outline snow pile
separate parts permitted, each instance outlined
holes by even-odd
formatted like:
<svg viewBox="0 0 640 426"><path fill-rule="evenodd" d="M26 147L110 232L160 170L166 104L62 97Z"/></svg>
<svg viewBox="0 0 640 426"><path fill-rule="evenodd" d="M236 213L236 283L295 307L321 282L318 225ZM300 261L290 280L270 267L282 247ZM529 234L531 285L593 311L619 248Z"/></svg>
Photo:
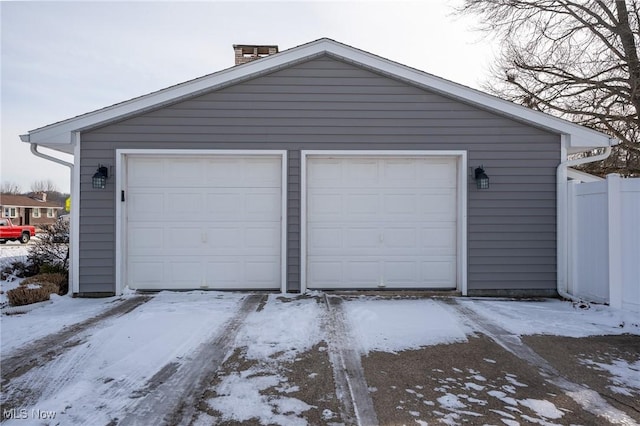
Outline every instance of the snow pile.
<svg viewBox="0 0 640 426"><path fill-rule="evenodd" d="M362 298L357 300L349 301L344 303L349 325L361 348L365 354L371 351L377 351L396 352L411 349L416 349L424 346L467 341L466 335L473 331L464 325L460 317L442 302L429 299L407 300L379 300Z"/></svg>

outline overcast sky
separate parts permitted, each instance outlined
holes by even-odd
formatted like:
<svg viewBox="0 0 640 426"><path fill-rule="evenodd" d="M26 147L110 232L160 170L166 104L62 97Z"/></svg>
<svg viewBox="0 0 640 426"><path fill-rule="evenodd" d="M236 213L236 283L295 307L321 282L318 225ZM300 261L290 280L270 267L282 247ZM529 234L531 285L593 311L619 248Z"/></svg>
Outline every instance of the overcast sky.
<svg viewBox="0 0 640 426"><path fill-rule="evenodd" d="M68 168L35 157L30 153L28 144L20 142L19 135L33 129L230 67L233 63L233 44L278 44L281 51L323 37L327 37L462 84L477 88L487 76L495 49L491 42L473 30L473 19L452 16L452 8L459 0L426 0L418 2L376 2L370 1L348 2L240 2L0 2L1 36L1 108L0 182L16 182L26 192L34 181L51 179L62 192L71 189Z"/></svg>

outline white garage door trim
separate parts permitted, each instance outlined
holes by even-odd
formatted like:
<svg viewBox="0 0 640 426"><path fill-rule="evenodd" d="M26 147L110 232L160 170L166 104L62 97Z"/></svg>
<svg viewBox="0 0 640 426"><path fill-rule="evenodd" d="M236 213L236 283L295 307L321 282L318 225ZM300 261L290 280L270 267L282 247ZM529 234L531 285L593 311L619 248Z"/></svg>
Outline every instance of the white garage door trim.
<svg viewBox="0 0 640 426"><path fill-rule="evenodd" d="M385 150L344 150L340 151L304 150L301 153L301 292L307 291L307 164L309 158L326 156L362 158L371 157L455 157L457 161L457 218L456 276L457 288L463 295L467 295L467 181L468 177L467 170L467 151L455 151L397 150L393 151Z"/></svg>
<svg viewBox="0 0 640 426"><path fill-rule="evenodd" d="M281 268L280 272L281 280L280 286L282 292L286 292L286 277L287 211L287 150L198 150L178 149L174 150L168 149L117 149L116 154L115 175L116 237L115 267L116 271L116 294L122 294L126 275L127 237L124 233L126 229L124 204L121 200L122 191L126 189L126 157L134 155L156 156L160 157L168 156L279 156L281 160L281 228L280 239L281 243L280 258Z"/></svg>

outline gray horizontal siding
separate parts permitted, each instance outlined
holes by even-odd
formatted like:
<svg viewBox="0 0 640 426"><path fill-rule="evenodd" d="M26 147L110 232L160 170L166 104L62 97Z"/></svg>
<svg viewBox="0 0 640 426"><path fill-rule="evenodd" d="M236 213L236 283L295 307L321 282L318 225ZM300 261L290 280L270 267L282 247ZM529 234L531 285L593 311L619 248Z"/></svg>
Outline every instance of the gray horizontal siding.
<svg viewBox="0 0 640 426"><path fill-rule="evenodd" d="M204 95L83 133L81 147L81 213L80 256L81 292L113 292L115 256L114 179L109 179L105 190L91 190L90 180L98 164L115 165L115 148L191 149L288 149L287 280L290 291L298 288L300 276L300 149L338 149L467 150L469 167L483 165L491 179L491 189L479 192L470 178L468 189L468 289L555 289L555 198L555 168L559 161L559 137L545 131L328 57L322 57Z"/></svg>

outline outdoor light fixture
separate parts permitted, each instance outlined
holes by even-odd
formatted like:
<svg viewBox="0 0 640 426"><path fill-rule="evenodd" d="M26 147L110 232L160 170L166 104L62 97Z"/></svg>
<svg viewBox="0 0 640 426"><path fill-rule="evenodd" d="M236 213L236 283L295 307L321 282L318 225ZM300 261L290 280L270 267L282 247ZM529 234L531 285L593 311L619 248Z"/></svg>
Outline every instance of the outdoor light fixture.
<svg viewBox="0 0 640 426"><path fill-rule="evenodd" d="M489 178L485 172L483 166L481 166L476 168L474 172L475 174L475 182L476 180L477 189L488 189L489 187Z"/></svg>
<svg viewBox="0 0 640 426"><path fill-rule="evenodd" d="M92 187L95 189L104 189L106 186L106 181L108 177L108 168L102 165L99 165L97 170L95 174L93 175L92 180Z"/></svg>

